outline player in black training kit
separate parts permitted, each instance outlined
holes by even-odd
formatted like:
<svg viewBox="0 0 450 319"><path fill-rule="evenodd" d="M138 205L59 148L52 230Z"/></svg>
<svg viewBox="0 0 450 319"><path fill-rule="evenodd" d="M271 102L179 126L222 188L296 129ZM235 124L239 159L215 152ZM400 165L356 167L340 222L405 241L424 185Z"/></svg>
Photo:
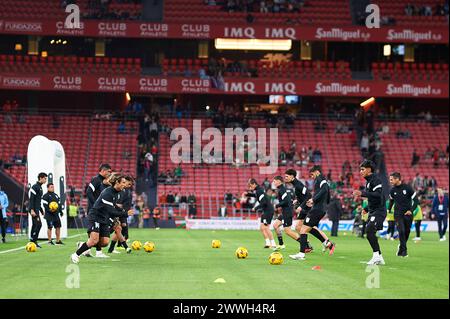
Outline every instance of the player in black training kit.
<svg viewBox="0 0 450 319"><path fill-rule="evenodd" d="M394 217L399 234L400 245L398 246L397 256L402 257L408 257L407 248L407 244L413 219L413 215L412 213L417 207L419 203L415 191L408 185L401 182L401 173L395 172L390 175L390 184L393 186L390 192L390 201L388 210L390 211L395 202L394 213Z"/></svg>
<svg viewBox="0 0 450 319"><path fill-rule="evenodd" d="M304 184L296 178L297 174L296 170L292 169L288 169L285 173L284 179L285 183L289 183L293 185L294 189L295 198L293 202L294 208L297 215L297 219L296 230L299 234L302 227L307 214L310 210L310 207L307 206L306 203L312 196L310 192ZM308 245L305 252L307 253L311 252L313 249L308 240ZM327 241L328 239L327 235L319 230L317 226L315 227Z"/></svg>
<svg viewBox="0 0 450 319"><path fill-rule="evenodd" d="M364 191L355 190L353 193L354 196L360 196L368 199L368 221L366 227L367 238L373 251L373 258L366 264L371 265L384 265L385 263L381 253L376 232L383 229L383 224L387 214L385 197L383 192L381 179L374 173L375 169L375 164L369 160L365 160L360 166L360 173L362 177L366 179L367 182Z"/></svg>
<svg viewBox="0 0 450 319"><path fill-rule="evenodd" d="M255 179L251 178L248 182L248 186L249 190L254 191L256 198L256 203L252 210L253 211L260 210L262 211L261 218L260 230L265 240L265 244L264 248L270 248L275 249L276 247L272 232L271 233L270 227L272 220L274 212L274 208L271 202L266 193L264 188L259 185L258 184Z"/></svg>
<svg viewBox="0 0 450 319"><path fill-rule="evenodd" d="M88 229L89 239L79 247L77 251L70 256L73 263L78 263L80 255L92 247L98 245L104 247L108 245L110 233L111 224L116 217L124 217L128 215L123 209L117 206L117 202L120 192L126 187L127 182L123 175L116 175L110 179L111 186L103 190L91 209L88 214Z"/></svg>
<svg viewBox="0 0 450 319"><path fill-rule="evenodd" d="M47 229L48 240L48 244L55 245L52 240L52 232L53 226L55 229L56 241L56 245L64 245L60 237L61 221L59 216L63 216L63 213L61 209L61 205L60 198L54 191L54 183L47 183L47 193L42 196L42 202L44 207L45 213L44 217L47 223L48 231ZM51 202L56 202L57 206L56 210L51 210L49 206Z"/></svg>
<svg viewBox="0 0 450 319"><path fill-rule="evenodd" d="M100 165L98 175L94 176L91 180L88 186L86 191L86 195L88 200L87 211L88 213L103 190L109 186L108 179L111 175L112 170L109 164L104 163ZM96 248L96 257L103 258L108 258L110 257L102 253L100 243ZM88 249L83 255L87 257L92 257ZM82 242L78 242L77 247L79 248Z"/></svg>
<svg viewBox="0 0 450 319"><path fill-rule="evenodd" d="M314 190L314 196L307 201L306 205L311 208L306 217L303 225L300 231L299 241L300 243L300 252L294 255L290 255L290 258L298 260L304 260L306 249L308 246L308 241L307 234L309 233L319 239L324 247L330 250L329 254L331 255L334 253L335 245L329 240L324 238L318 230L317 227L320 221L326 214L325 208L330 201L330 192L328 183L321 173L321 166L315 165L310 170L310 177L315 179Z"/></svg>
<svg viewBox="0 0 450 319"><path fill-rule="evenodd" d="M298 233L291 229L291 227L293 220L293 204L292 198L290 194L285 187L283 177L279 176L276 176L273 181L273 183L276 187L278 191L278 199L279 203L275 207L280 214L278 216L274 224L274 228L277 233L279 244L275 250L284 249L285 247L282 238L281 232L279 228L282 224L285 232L289 236L300 243L300 237Z"/></svg>
<svg viewBox="0 0 450 319"><path fill-rule="evenodd" d="M43 197L42 185L47 182L47 174L42 172L38 174L38 182L30 188L29 203L29 213L31 214L32 218L31 238L30 241L35 243L38 248L42 248L37 242L39 234L42 224L40 217L40 213L42 213L41 203L42 195Z"/></svg>
<svg viewBox="0 0 450 319"><path fill-rule="evenodd" d="M112 228L112 232L114 232L109 249L108 248L108 253L121 253L113 249L118 242L118 246L122 247L126 249L127 253L131 253L131 249L127 247L126 241L128 238L128 232L127 217L119 217L121 218L116 218L115 223ZM135 180L130 176L126 175L125 177L127 184L126 188L120 194L117 202L117 206L124 209L130 216L134 212L131 210L132 202L132 194L131 189Z"/></svg>

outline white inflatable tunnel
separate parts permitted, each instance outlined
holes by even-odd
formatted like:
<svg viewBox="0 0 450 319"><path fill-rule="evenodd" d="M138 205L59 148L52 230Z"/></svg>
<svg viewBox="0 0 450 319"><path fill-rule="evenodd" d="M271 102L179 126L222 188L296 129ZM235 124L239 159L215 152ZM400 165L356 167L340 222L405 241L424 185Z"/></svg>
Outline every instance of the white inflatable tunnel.
<svg viewBox="0 0 450 319"><path fill-rule="evenodd" d="M37 177L40 172L45 172L48 176L48 182L53 182L55 187L55 192L61 199L61 208L64 214L61 218L61 238L67 238L67 223L66 200L66 174L65 155L63 147L58 141L50 140L42 135L37 135L30 140L28 147L27 157L28 163L28 191L37 181ZM45 220L41 214L42 227L39 234L39 239L47 239L47 225ZM30 214L28 217L28 236L30 236L32 223ZM47 191L47 184L42 185L43 193L44 195ZM53 239L55 236L55 230L52 233Z"/></svg>

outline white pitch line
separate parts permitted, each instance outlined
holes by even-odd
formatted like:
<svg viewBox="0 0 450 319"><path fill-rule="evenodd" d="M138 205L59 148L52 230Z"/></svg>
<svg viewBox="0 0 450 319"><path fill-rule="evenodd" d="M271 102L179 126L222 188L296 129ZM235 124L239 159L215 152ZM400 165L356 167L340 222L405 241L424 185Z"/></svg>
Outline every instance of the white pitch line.
<svg viewBox="0 0 450 319"><path fill-rule="evenodd" d="M8 250L2 251L0 251L0 254L5 254L5 253L17 251L25 248L27 246L22 246L24 247L20 247ZM67 239L69 239L81 236L81 234L76 234L78 235L75 235L67 237Z"/></svg>

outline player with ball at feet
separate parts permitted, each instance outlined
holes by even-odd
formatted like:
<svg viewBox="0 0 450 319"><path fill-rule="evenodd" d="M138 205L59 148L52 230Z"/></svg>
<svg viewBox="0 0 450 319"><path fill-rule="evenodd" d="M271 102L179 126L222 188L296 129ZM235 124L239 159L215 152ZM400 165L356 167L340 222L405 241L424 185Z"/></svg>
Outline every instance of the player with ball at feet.
<svg viewBox="0 0 450 319"><path fill-rule="evenodd" d="M88 214L88 229L89 239L79 247L77 251L70 256L73 263L78 263L80 255L84 252L98 244L103 247L107 246L109 242L110 230L110 224L113 219L117 217L123 217L127 216L127 212L124 209L117 206L118 196L124 188L128 185L127 181L123 175L116 175L110 179L111 184L112 185L103 190L91 209Z"/></svg>

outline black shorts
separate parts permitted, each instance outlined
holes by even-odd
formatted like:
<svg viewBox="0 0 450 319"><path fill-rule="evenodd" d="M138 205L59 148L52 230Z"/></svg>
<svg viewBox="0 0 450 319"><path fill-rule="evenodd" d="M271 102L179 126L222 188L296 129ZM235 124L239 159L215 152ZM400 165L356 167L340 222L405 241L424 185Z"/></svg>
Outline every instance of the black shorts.
<svg viewBox="0 0 450 319"><path fill-rule="evenodd" d="M52 229L53 227L57 228L61 228L61 221L58 214L56 213L52 215L47 215L46 214L45 219L47 223L47 227L48 229Z"/></svg>
<svg viewBox="0 0 450 319"><path fill-rule="evenodd" d="M266 226L271 224L273 217L273 213L263 213L261 216L260 220L262 224L266 225Z"/></svg>
<svg viewBox="0 0 450 319"><path fill-rule="evenodd" d="M311 227L316 227L318 226L320 221L326 214L326 212L318 210L314 210L314 209L308 212L304 222L304 225Z"/></svg>
<svg viewBox="0 0 450 319"><path fill-rule="evenodd" d="M283 227L290 227L292 224L293 215L291 214L286 213L282 212L284 213L278 215L277 219L283 223Z"/></svg>
<svg viewBox="0 0 450 319"><path fill-rule="evenodd" d="M121 225L125 224L129 225L127 223L127 217L121 217L119 218L120 222Z"/></svg>
<svg viewBox="0 0 450 319"><path fill-rule="evenodd" d="M366 228L368 228L370 227L368 226L373 224L376 230L382 230L383 228L383 224L386 216L378 214L369 215L371 214L369 214L367 222Z"/></svg>
<svg viewBox="0 0 450 319"><path fill-rule="evenodd" d="M297 214L297 220L304 220L309 212L311 210L309 209L302 209L300 213Z"/></svg>
<svg viewBox="0 0 450 319"><path fill-rule="evenodd" d="M111 228L109 224L98 223L98 222L88 220L88 228L87 233L90 234L91 232L95 232L99 233L99 236L102 237L110 237L110 228Z"/></svg>

